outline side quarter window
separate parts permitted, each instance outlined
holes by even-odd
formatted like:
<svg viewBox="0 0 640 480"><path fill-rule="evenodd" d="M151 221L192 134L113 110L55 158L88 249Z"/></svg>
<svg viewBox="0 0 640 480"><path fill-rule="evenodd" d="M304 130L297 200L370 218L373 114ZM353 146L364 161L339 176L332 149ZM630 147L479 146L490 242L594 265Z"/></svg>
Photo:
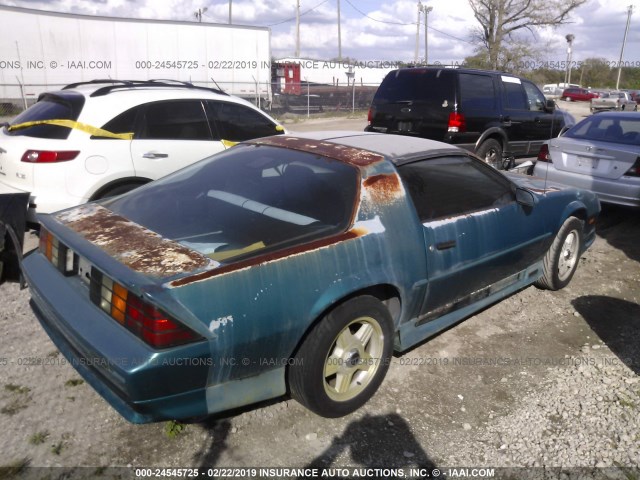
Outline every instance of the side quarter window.
<svg viewBox="0 0 640 480"><path fill-rule="evenodd" d="M420 220L424 223L434 220L462 215L473 212L501 206L514 201L514 195L509 182L489 167L468 156L446 156L415 162L400 166L398 170L413 202Z"/></svg>
<svg viewBox="0 0 640 480"><path fill-rule="evenodd" d="M460 73L459 78L461 101L461 105L465 112L492 112L496 110L496 99L494 81L492 76L487 75Z"/></svg>

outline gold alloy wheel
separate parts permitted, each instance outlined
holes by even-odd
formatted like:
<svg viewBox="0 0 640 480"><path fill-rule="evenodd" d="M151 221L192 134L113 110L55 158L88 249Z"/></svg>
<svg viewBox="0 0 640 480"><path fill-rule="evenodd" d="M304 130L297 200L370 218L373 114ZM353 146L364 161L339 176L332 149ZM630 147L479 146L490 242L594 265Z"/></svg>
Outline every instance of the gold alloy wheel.
<svg viewBox="0 0 640 480"><path fill-rule="evenodd" d="M571 274L577 261L578 255L579 235L576 230L572 230L568 234L561 248L561 250L558 265L558 278L562 281L566 280Z"/></svg>
<svg viewBox="0 0 640 480"><path fill-rule="evenodd" d="M362 392L374 377L380 365L380 361L384 348L384 334L378 321L372 317L364 316L351 321L337 336L334 340L325 361L323 376L323 383L326 394L334 401L347 401L352 399Z"/></svg>

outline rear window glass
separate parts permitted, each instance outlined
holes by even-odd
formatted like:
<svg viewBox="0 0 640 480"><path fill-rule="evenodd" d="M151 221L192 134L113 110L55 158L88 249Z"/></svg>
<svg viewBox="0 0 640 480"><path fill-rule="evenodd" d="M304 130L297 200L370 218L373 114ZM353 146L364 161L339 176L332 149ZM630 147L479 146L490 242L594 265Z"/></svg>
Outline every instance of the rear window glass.
<svg viewBox="0 0 640 480"><path fill-rule="evenodd" d="M225 262L233 258L243 258L303 243L346 230L349 225L354 208L358 182L358 171L347 164L311 154L273 147L242 145L205 160L115 199L105 201L104 205L113 211L168 238L194 249L217 261Z"/></svg>
<svg viewBox="0 0 640 480"><path fill-rule="evenodd" d="M640 118L620 117L622 116L613 117L601 114L590 116L567 131L564 135L566 137L585 140L596 140L606 142L623 144L640 146Z"/></svg>
<svg viewBox="0 0 640 480"><path fill-rule="evenodd" d="M451 72L440 69L407 69L389 73L382 82L374 98L374 102L383 103L420 102L443 106L446 100L447 105L453 106L455 99L454 84Z"/></svg>
<svg viewBox="0 0 640 480"><path fill-rule="evenodd" d="M64 98L51 95L47 95L16 117L10 124L10 126L17 126L24 123L51 120L77 120L84 101L83 97L79 95L74 98ZM25 128L13 129L10 130L5 127L5 132L11 135L21 136L21 135L40 138L57 139L66 139L70 135L71 128L54 125L41 124Z"/></svg>

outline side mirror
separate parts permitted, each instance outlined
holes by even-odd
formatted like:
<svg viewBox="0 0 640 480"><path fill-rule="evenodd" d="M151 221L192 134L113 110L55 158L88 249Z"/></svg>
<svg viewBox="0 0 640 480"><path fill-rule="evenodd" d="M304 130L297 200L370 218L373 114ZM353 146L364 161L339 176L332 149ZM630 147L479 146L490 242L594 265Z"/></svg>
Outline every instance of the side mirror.
<svg viewBox="0 0 640 480"><path fill-rule="evenodd" d="M555 101L552 99L547 99L545 105L545 110L550 113L555 111L556 105Z"/></svg>
<svg viewBox="0 0 640 480"><path fill-rule="evenodd" d="M536 199L533 193L526 189L521 187L517 187L515 192L516 198L517 203L524 206L532 208L536 203Z"/></svg>

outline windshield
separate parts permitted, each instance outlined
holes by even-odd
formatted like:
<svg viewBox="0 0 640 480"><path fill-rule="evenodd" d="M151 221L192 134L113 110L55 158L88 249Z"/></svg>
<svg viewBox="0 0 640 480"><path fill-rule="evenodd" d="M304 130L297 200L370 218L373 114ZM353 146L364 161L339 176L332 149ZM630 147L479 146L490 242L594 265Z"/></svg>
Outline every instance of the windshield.
<svg viewBox="0 0 640 480"><path fill-rule="evenodd" d="M630 117L625 115L611 116L604 114L597 114L587 118L567 131L564 135L566 137L585 140L596 140L606 142L630 145L640 145L640 117Z"/></svg>
<svg viewBox="0 0 640 480"><path fill-rule="evenodd" d="M303 243L346 230L353 214L358 182L358 172L354 167L338 161L302 152L267 146L241 145L129 193L103 203L105 207L165 237L176 241L221 262Z"/></svg>

